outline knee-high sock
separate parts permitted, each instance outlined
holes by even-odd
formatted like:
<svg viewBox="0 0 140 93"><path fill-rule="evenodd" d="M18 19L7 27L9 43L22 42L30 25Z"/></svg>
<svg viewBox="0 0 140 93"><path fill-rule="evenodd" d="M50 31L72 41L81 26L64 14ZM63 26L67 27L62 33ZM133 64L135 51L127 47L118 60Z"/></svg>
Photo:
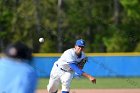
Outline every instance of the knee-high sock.
<svg viewBox="0 0 140 93"><path fill-rule="evenodd" d="M62 93L69 93L69 91L62 91Z"/></svg>

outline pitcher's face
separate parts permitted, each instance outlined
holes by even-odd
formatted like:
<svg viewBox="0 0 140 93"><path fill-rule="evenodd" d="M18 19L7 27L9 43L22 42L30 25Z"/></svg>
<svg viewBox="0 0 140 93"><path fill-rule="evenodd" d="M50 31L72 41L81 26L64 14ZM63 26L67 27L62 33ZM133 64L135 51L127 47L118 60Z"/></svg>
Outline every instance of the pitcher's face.
<svg viewBox="0 0 140 93"><path fill-rule="evenodd" d="M75 51L77 55L81 54L82 51L84 51L84 47L82 46L75 46Z"/></svg>

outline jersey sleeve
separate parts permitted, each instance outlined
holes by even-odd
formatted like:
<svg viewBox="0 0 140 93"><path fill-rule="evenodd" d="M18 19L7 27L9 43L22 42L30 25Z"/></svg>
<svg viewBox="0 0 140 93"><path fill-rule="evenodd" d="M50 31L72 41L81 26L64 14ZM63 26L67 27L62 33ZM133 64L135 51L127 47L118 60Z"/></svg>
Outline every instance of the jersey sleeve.
<svg viewBox="0 0 140 93"><path fill-rule="evenodd" d="M72 64L69 64L72 70L76 72L74 73L76 73L81 76L84 72L80 69L79 68L75 63L70 63Z"/></svg>

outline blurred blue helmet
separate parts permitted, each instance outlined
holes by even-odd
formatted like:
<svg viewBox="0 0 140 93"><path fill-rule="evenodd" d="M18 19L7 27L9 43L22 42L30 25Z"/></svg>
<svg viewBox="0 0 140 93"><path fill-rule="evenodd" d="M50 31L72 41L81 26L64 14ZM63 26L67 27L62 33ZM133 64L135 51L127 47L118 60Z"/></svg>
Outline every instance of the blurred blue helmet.
<svg viewBox="0 0 140 93"><path fill-rule="evenodd" d="M80 40L77 40L75 44L76 46L80 46L84 47L85 45L85 41L82 39L78 39Z"/></svg>

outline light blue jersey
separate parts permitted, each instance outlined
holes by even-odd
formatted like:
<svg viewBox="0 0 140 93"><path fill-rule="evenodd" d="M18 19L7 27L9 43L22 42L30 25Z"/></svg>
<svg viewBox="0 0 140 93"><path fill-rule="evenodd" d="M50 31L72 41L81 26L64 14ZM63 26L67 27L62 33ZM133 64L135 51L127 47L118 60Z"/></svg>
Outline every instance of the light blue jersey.
<svg viewBox="0 0 140 93"><path fill-rule="evenodd" d="M4 57L6 58L1 58L0 61L0 93L34 93L35 91L37 80L36 72L35 71L31 66L24 62L18 62L22 60L20 60L9 58L8 58Z"/></svg>

